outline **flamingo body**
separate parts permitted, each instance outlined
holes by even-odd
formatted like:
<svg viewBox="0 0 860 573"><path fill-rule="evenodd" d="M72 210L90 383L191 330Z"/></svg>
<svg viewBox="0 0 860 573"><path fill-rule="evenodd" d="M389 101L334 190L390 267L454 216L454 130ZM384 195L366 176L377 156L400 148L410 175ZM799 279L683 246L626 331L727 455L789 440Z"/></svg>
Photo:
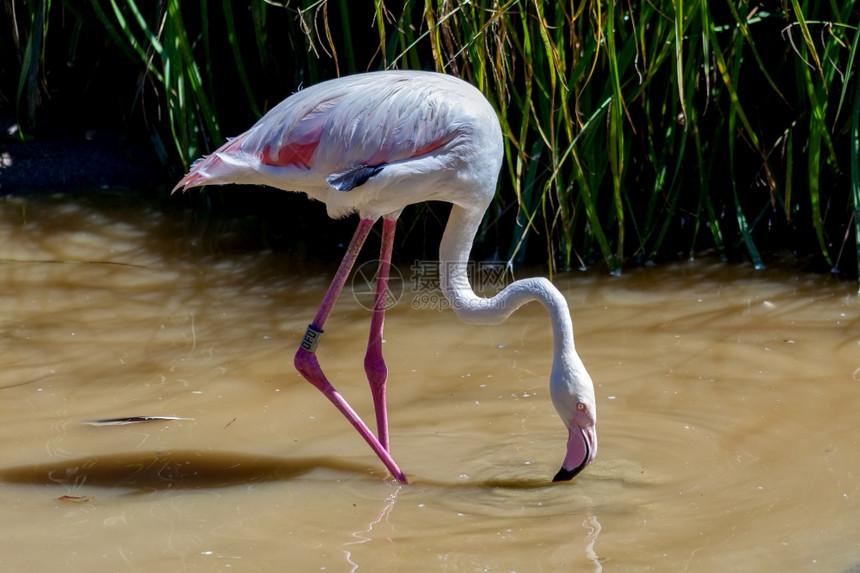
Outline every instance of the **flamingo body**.
<svg viewBox="0 0 860 573"><path fill-rule="evenodd" d="M186 188L199 185L233 183L262 184L289 191L301 191L326 204L329 216L337 218L356 212L364 219L398 214L405 206L429 200L442 200L486 208L496 188L477 181L495 181L502 161L502 135L494 111L476 88L458 78L427 72L387 71L343 77L302 89L279 104L247 131L195 164L176 188ZM351 170L383 167L357 184L337 186ZM470 165L466 162L481 153L482 164ZM486 146L481 150L474 148L479 142Z"/></svg>
<svg viewBox="0 0 860 573"><path fill-rule="evenodd" d="M469 283L467 268L469 253L484 213L494 194L503 156L502 132L493 108L476 88L457 78L431 72L387 71L354 75L317 84L293 94L270 111L249 130L198 161L174 189L229 183L262 184L289 191L301 191L325 204L330 217L341 217L357 212L360 217L358 228L330 287L296 355L294 364L302 375L324 393L348 419L399 481L407 480L389 453L386 395L387 371L382 354L385 297L396 221L404 206L434 199L454 204L440 247L440 286L459 317L466 322L490 324L501 322L523 304L538 300L550 314L554 340L550 387L551 399L568 429L567 453L554 481L569 480L591 462L597 450L594 386L574 347L572 322L565 298L546 278L518 280L490 299L477 296ZM375 436L326 378L314 353L324 326L369 231L377 219L384 219L376 298L364 366L375 405L378 432Z"/></svg>

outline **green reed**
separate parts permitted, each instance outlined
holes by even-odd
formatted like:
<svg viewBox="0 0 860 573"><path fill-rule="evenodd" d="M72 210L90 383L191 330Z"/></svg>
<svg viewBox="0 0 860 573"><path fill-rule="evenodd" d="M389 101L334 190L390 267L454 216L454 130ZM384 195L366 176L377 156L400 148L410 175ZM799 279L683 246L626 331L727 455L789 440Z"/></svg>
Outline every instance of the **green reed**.
<svg viewBox="0 0 860 573"><path fill-rule="evenodd" d="M505 137L505 162L499 194L487 220L505 256L517 264L542 256L553 270L604 263L614 273L630 262L645 262L712 251L727 259L743 254L758 268L780 249L812 254L823 264L852 273L860 266L860 98L857 81L858 16L851 2L792 0L764 4L739 0L637 0L619 1L461 0L351 1L345 0L189 1L89 0L89 8L113 43L143 72L142 89L154 93L165 119L153 135L183 166L223 142L222 123L237 122L237 108L255 118L299 85L338 75L381 68L430 68L464 77L479 87L498 110ZM52 9L50 0L25 0L30 24L18 87L18 113L35 114L39 59ZM66 0L63 8L86 20L80 1ZM227 84L243 95L227 99L222 87Z"/></svg>
<svg viewBox="0 0 860 573"><path fill-rule="evenodd" d="M666 254L714 249L728 257L741 247L756 267L764 267L761 244L771 251L785 246L771 242L778 230L786 244L805 241L800 250L813 248L830 267L840 264L833 256L860 231L856 178L849 182L843 172L857 173L857 141L849 136L856 115L843 112L845 99L856 93L857 18L850 3L785 1L769 14L746 2L687 1L623 3L579 2L544 3L522 0L481 9L469 4L444 1L427 4L429 35L449 38L456 50L434 51L437 68L475 79L501 111L508 148L507 187L513 190L519 211L511 254L515 256L529 237L543 237L550 262L564 268L601 258L612 271L631 258L648 261ZM482 59L460 55L473 47L487 53ZM782 110L780 115L763 113L762 104ZM476 22L471 26L456 26L466 16ZM480 78L491 78L490 86L481 84ZM860 265L860 256L846 266Z"/></svg>

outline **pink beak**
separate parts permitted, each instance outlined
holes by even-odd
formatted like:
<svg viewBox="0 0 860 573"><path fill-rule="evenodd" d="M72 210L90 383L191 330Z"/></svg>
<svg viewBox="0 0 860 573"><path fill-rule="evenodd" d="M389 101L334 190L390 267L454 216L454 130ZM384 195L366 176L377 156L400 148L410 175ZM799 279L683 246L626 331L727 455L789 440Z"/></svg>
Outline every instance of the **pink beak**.
<svg viewBox="0 0 860 573"><path fill-rule="evenodd" d="M573 421L569 427L569 436L567 444L567 452L561 468L551 481L555 482L570 480L579 473L594 459L597 449L596 433L593 425L581 426Z"/></svg>

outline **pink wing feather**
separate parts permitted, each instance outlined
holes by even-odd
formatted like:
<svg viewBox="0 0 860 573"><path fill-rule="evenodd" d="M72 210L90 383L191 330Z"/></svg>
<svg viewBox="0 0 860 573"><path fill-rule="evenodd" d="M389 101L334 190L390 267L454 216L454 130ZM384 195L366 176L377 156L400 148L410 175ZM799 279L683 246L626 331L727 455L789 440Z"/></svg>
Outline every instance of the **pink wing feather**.
<svg viewBox="0 0 860 573"><path fill-rule="evenodd" d="M462 89L458 80L437 74L392 71L344 77L314 85L292 95L270 111L245 133L227 142L213 153L194 163L190 171L173 190L208 184L242 183L265 184L288 190L306 190L321 199L312 189L331 189L325 180L329 176L361 166L375 166L412 159L435 151L453 139L457 133L459 109L449 105L448 90Z"/></svg>

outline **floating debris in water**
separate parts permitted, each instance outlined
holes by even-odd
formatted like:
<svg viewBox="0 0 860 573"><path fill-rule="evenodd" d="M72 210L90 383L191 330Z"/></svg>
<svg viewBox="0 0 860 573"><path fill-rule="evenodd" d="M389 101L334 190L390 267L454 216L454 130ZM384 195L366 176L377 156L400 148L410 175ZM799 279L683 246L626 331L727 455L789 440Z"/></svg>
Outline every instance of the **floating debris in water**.
<svg viewBox="0 0 860 573"><path fill-rule="evenodd" d="M133 416L129 417L113 418L108 419L92 420L83 423L93 426L104 426L125 425L143 423L157 421L169 421L190 420L194 420L194 418L170 416Z"/></svg>
<svg viewBox="0 0 860 573"><path fill-rule="evenodd" d="M75 503L85 503L93 500L95 496L74 496L64 495L57 498L59 501L63 501Z"/></svg>

